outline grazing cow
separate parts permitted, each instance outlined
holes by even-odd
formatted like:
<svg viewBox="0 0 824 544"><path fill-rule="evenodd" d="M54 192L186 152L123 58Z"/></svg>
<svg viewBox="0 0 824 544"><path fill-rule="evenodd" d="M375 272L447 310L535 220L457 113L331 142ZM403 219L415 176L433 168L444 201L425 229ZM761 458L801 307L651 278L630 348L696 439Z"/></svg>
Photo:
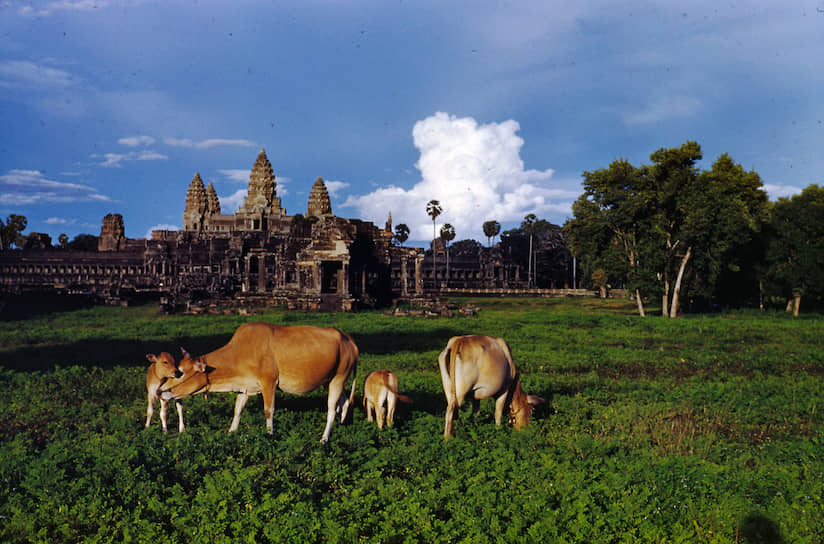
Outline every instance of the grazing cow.
<svg viewBox="0 0 824 544"><path fill-rule="evenodd" d="M445 440L454 436L454 418L468 393L473 402L474 412L478 412L480 399L495 397L495 423L500 426L505 405L510 404L510 421L518 431L527 424L530 418L534 405L546 402L540 397L525 394L521 387L519 375L514 364L509 346L504 339L478 335L451 337L438 359L444 390L448 404L446 412L444 434Z"/></svg>
<svg viewBox="0 0 824 544"><path fill-rule="evenodd" d="M273 415L276 387L289 394L305 394L325 384L329 384L327 421L321 442L328 440L336 413L340 412L342 423L354 398L356 365L359 349L348 335L336 329L307 326L282 326L259 322L251 322L240 326L226 345L193 361L196 372L179 380L168 381L161 394L164 399L179 399L201 392L237 392L234 415L229 431L235 431L238 427L241 413L250 395L262 393L267 430L268 434L273 434ZM344 394L345 382L351 372L353 376L352 389L347 400ZM186 352L181 365L192 359Z"/></svg>
<svg viewBox="0 0 824 544"><path fill-rule="evenodd" d="M384 416L389 427L393 427L393 420L397 400L407 403L413 403L409 397L399 394L397 375L388 370L377 370L370 373L365 380L364 389L364 398L363 402L368 421L373 421L373 412L374 412L378 427L382 430L384 423Z"/></svg>
<svg viewBox="0 0 824 544"><path fill-rule="evenodd" d="M145 428L149 428L154 409L155 400L160 400L160 419L163 432L167 432L167 400L158 395L161 386L169 380L182 377L183 373L179 368L172 355L167 352L163 352L158 355L147 354L146 358L152 363L148 370L146 384L148 400L147 414ZM179 432L184 432L183 412L182 405L176 401L175 403L179 421Z"/></svg>

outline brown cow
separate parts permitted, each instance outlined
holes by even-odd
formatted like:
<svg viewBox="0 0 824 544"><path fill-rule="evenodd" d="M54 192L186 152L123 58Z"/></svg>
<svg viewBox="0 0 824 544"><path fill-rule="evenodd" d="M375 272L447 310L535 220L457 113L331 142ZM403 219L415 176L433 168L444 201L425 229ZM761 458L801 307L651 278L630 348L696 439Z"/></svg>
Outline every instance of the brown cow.
<svg viewBox="0 0 824 544"><path fill-rule="evenodd" d="M193 361L196 371L191 376L168 382L161 393L164 399L177 399L201 392L237 392L234 415L229 431L235 431L238 427L241 413L250 395L262 393L268 434L273 434L273 415L276 387L289 394L305 394L325 384L329 384L327 421L321 442L328 440L336 413L341 412L341 422L345 419L354 396L358 350L350 336L336 329L307 326L282 326L259 322L251 322L240 326L226 345ZM343 394L349 373L353 374L352 389L348 400ZM186 353L182 365L192 358Z"/></svg>
<svg viewBox="0 0 824 544"><path fill-rule="evenodd" d="M495 423L500 426L505 405L510 403L510 420L518 431L529 422L534 405L546 402L540 397L525 394L521 387L519 375L514 364L509 346L504 339L478 335L451 337L438 359L444 390L448 404L446 412L444 434L445 440L454 436L454 418L468 393L472 399L475 412L477 413L480 399L495 397Z"/></svg>
<svg viewBox="0 0 824 544"><path fill-rule="evenodd" d="M145 429L149 428L154 409L154 401L160 400L160 419L163 432L167 432L167 421L166 417L167 409L167 400L159 396L158 392L162 385L169 380L182 377L183 373L179 368L172 355L167 352L163 352L158 355L151 354L147 354L146 358L152 363L148 370L146 384L148 400L147 415L145 425ZM176 401L175 403L179 421L179 432L184 432L183 412L182 405Z"/></svg>
<svg viewBox="0 0 824 544"><path fill-rule="evenodd" d="M384 416L389 427L393 427L393 420L397 400L406 403L413 403L409 397L399 394L397 375L388 370L377 370L370 373L365 380L364 389L364 398L363 402L368 421L373 421L373 412L374 412L378 427L382 430L384 423Z"/></svg>

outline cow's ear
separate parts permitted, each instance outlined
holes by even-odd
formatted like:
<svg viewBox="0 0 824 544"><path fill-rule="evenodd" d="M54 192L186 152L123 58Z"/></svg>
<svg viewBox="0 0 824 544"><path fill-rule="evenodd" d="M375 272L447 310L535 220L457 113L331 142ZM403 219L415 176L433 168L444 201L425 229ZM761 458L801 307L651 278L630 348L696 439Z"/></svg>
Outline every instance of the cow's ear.
<svg viewBox="0 0 824 544"><path fill-rule="evenodd" d="M186 348L180 347L181 352L185 359L186 358L191 358L191 356L187 350L184 349Z"/></svg>
<svg viewBox="0 0 824 544"><path fill-rule="evenodd" d="M152 354L147 354L146 357L150 362L155 363L157 360L156 355Z"/></svg>
<svg viewBox="0 0 824 544"><path fill-rule="evenodd" d="M198 361L194 363L194 367L195 371L205 373L207 370L207 366L205 362L198 360Z"/></svg>
<svg viewBox="0 0 824 544"><path fill-rule="evenodd" d="M527 395L527 403L533 406L545 403L547 401L543 398L535 395Z"/></svg>

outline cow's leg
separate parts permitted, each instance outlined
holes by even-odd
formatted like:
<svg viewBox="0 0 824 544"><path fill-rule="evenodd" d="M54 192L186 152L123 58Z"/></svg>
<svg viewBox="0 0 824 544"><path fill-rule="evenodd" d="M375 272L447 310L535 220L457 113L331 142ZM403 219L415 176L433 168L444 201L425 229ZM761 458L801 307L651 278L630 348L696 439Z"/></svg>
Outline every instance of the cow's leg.
<svg viewBox="0 0 824 544"><path fill-rule="evenodd" d="M371 399L367 399L366 404L367 420L370 422L374 421L373 415L373 411L376 415L377 413L375 406Z"/></svg>
<svg viewBox="0 0 824 544"><path fill-rule="evenodd" d="M248 393L242 392L237 395L234 412L234 416L230 427L228 432L233 432L237 430L238 426L239 426L240 416L243 410L248 399Z"/></svg>
<svg viewBox="0 0 824 544"><path fill-rule="evenodd" d="M146 429L150 428L150 424L153 413L154 407L153 408L154 400L154 395L151 391L148 394L148 401L146 415L147 415L145 425Z"/></svg>
<svg viewBox="0 0 824 544"><path fill-rule="evenodd" d="M321 440L322 443L326 443L329 438L336 413L340 409L343 417L348 409L348 398L344 402L342 399L345 383L345 377L337 376L330 381L327 405L327 422Z"/></svg>
<svg viewBox="0 0 824 544"><path fill-rule="evenodd" d="M270 386L266 386L262 387L262 393L264 409L264 414L266 422L267 432L269 435L273 435L273 416L274 412L277 383L273 382Z"/></svg>
<svg viewBox="0 0 824 544"><path fill-rule="evenodd" d="M162 430L163 432L167 432L167 400L160 398L160 409L159 414L161 422Z"/></svg>
<svg viewBox="0 0 824 544"><path fill-rule="evenodd" d="M394 414L397 400L397 397L394 393L390 392L387 395L387 427L393 427Z"/></svg>
<svg viewBox="0 0 824 544"><path fill-rule="evenodd" d="M453 398L448 398L448 403L446 411L445 419L444 436L446 440L454 436L454 419L456 415L458 408L457 399Z"/></svg>
<svg viewBox="0 0 824 544"><path fill-rule="evenodd" d="M183 433L185 429L184 425L183 412L183 408L181 403L177 401L175 401L175 406L178 414L179 422L179 432Z"/></svg>
<svg viewBox="0 0 824 544"><path fill-rule="evenodd" d="M500 426L502 422L503 411L507 401L508 393L506 392L496 399L495 404L495 421L496 425Z"/></svg>

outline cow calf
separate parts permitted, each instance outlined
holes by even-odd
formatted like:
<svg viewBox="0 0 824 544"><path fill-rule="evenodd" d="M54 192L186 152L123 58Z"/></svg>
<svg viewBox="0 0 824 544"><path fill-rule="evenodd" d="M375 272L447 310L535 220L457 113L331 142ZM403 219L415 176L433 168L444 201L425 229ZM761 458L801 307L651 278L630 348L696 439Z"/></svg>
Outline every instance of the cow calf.
<svg viewBox="0 0 824 544"><path fill-rule="evenodd" d="M385 418L387 426L392 427L397 400L406 403L413 403L409 397L399 394L397 375L388 370L377 370L372 372L367 376L364 386L364 398L363 402L368 421L373 421L373 412L379 429L383 428Z"/></svg>

